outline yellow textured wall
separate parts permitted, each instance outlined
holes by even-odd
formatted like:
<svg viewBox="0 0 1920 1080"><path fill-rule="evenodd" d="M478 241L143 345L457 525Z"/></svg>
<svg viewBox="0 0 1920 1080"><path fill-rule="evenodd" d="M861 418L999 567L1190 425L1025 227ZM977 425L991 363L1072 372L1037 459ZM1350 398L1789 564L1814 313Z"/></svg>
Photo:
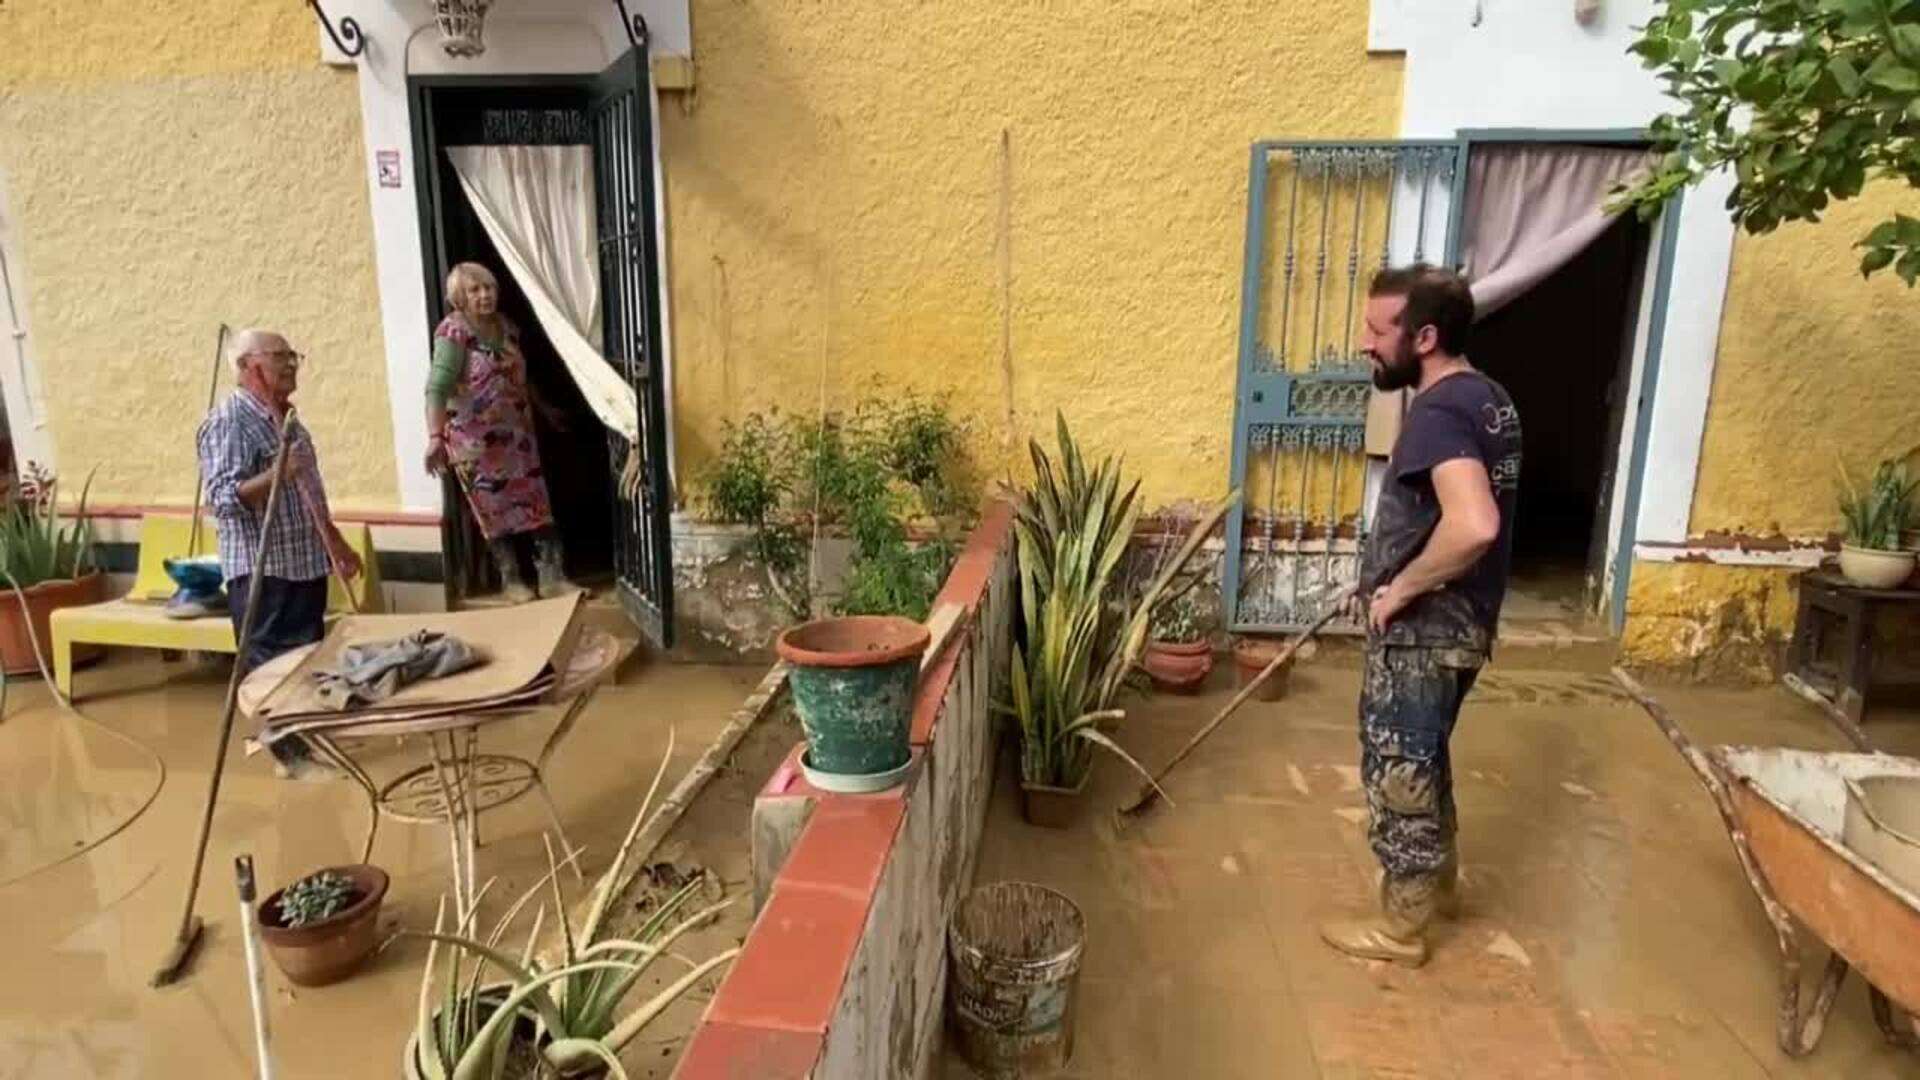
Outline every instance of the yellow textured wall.
<svg viewBox="0 0 1920 1080"><path fill-rule="evenodd" d="M398 505L355 73L321 65L312 13L288 0L184 0L178 3L101 5L61 0L11 0L0 6L0 178L14 219L31 339L61 472L73 482L98 462L97 501L180 502L191 500L196 478L192 439L205 404L217 323L279 327L311 358L299 402L316 437L335 504L380 510Z"/></svg>
<svg viewBox="0 0 1920 1080"><path fill-rule="evenodd" d="M1836 454L1862 480L1882 457L1904 457L1920 449L1920 428L1915 428L1915 402L1920 400L1920 296L1889 271L1863 282L1853 244L1874 224L1895 212L1920 213L1920 194L1905 186L1883 185L1852 202L1836 204L1818 225L1789 225L1765 237L1740 236L1735 247L1689 531L1697 535L1712 531L1819 537L1838 530Z"/></svg>
<svg viewBox="0 0 1920 1080"><path fill-rule="evenodd" d="M1791 569L1640 561L1634 565L1627 598L1628 617L1620 645L1622 659L1632 666L1702 681L1732 682L1768 680L1792 630L1797 605Z"/></svg>
<svg viewBox="0 0 1920 1080"><path fill-rule="evenodd" d="M663 142L669 196L679 444L683 466L696 476L718 446L724 420L774 405L793 411L850 402L875 380L952 394L957 409L976 423L975 446L988 476L1003 475L1031 431L1049 432L1056 407L1094 449L1126 453L1149 506L1226 490L1249 146L1258 137L1387 137L1398 128L1401 61L1366 55L1367 2L1284 3L1220 0L1204 6L1109 2L902 5L884 0L848 0L830 5L693 0L698 90L664 105ZM1010 252L1013 439L1004 438L1001 252ZM1002 226L1002 132L1006 133L1007 208Z"/></svg>

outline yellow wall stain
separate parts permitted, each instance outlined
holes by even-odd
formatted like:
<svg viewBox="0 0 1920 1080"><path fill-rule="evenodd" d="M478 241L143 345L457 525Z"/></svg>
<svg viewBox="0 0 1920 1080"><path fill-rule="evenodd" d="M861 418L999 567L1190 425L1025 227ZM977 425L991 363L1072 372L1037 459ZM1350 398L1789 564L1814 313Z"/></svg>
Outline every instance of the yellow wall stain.
<svg viewBox="0 0 1920 1080"><path fill-rule="evenodd" d="M1642 561L1635 564L1628 592L1628 618L1620 644L1621 660L1633 666L1704 681L1752 681L1769 679L1792 630L1796 609L1792 569Z"/></svg>

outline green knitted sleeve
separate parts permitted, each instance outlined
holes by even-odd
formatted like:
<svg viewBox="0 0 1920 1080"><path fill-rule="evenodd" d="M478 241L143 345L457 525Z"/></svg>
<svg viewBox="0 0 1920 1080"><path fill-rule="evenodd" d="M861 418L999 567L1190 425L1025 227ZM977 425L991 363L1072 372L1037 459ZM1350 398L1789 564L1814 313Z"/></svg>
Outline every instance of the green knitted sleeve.
<svg viewBox="0 0 1920 1080"><path fill-rule="evenodd" d="M436 337L434 341L426 391L428 403L437 408L444 408L449 397L458 385L464 373L466 358L465 352L457 342L444 337Z"/></svg>

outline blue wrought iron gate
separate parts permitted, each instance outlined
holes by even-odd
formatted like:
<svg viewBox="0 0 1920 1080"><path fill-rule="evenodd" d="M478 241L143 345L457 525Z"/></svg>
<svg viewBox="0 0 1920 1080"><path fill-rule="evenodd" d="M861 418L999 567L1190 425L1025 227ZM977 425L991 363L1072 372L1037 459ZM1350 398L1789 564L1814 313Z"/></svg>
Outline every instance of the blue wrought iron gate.
<svg viewBox="0 0 1920 1080"><path fill-rule="evenodd" d="M1280 632L1309 625L1329 593L1354 579L1368 515L1365 425L1371 389L1369 361L1359 352L1358 329L1369 279L1380 267L1416 261L1451 262L1465 175L1465 143L1446 140L1381 142L1259 142L1252 146L1232 457L1232 484L1244 493L1240 510L1228 518L1222 592L1227 624L1236 632Z"/></svg>

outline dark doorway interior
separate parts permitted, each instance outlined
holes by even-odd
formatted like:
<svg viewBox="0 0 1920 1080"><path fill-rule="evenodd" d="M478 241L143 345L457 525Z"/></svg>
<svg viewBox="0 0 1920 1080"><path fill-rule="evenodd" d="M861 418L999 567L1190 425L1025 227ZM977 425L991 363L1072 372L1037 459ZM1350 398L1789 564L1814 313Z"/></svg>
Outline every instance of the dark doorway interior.
<svg viewBox="0 0 1920 1080"><path fill-rule="evenodd" d="M1521 415L1524 434L1524 460L1514 540L1515 578L1574 601L1591 588L1588 571L1605 557L1607 509L1628 382L1639 294L1651 229L1632 215L1625 215L1587 250L1540 285L1477 325L1472 352L1474 362L1508 389Z"/></svg>
<svg viewBox="0 0 1920 1080"><path fill-rule="evenodd" d="M614 513L606 431L575 386L533 312L523 290L503 262L459 184L457 173L443 151L436 158L434 213L440 270L436 309L443 312L445 272L456 263L473 260L490 268L500 282L500 310L519 327L533 392L565 414L564 431L536 413L535 423L549 494L565 548L568 572L583 585L609 582L613 574ZM521 87L437 91L431 98L436 148L499 141L502 113L524 115L530 110L546 114L583 109L583 93L574 87ZM476 524L455 487L448 486L447 522L459 521L463 543L448 543L450 583L458 596L483 595L498 589L498 579L488 559ZM567 125L548 123L540 131L563 131Z"/></svg>

